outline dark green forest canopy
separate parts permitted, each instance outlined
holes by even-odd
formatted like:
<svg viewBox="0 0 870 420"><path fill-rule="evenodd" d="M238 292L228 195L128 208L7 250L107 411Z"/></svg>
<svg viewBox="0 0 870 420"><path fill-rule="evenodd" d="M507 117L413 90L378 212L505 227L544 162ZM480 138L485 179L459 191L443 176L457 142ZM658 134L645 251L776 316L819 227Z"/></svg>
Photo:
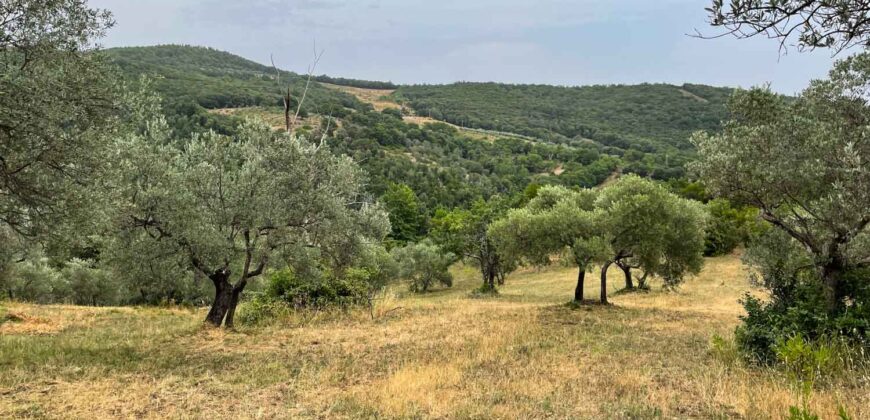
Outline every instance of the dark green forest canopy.
<svg viewBox="0 0 870 420"><path fill-rule="evenodd" d="M227 134L238 121L231 118L205 113L206 109L231 108L254 106L279 106L281 102L281 86L291 86L293 105L302 95L305 85L305 76L281 70L281 85L276 79L276 71L272 67L257 63L229 53L209 48L177 45L158 45L160 46L116 48L105 50L129 80L135 80L143 76L148 77L156 90L164 98L164 108L171 125L184 135L200 128L208 128ZM352 109L364 109L368 107L350 95L312 83L302 109L303 114L318 114L342 117Z"/></svg>
<svg viewBox="0 0 870 420"><path fill-rule="evenodd" d="M696 130L716 131L726 116L725 104L733 89L687 84L681 86L658 84L565 87L542 85L520 85L489 83L457 83L448 85L422 85L401 87L395 95L422 115L427 115L462 126L517 133L545 139L555 137L592 139L604 145L627 149L634 147L644 151L674 147L678 149L690 149L689 136Z"/></svg>
<svg viewBox="0 0 870 420"><path fill-rule="evenodd" d="M146 75L152 77L159 91L171 99L191 99L205 108L227 108L266 105L279 105L281 100L278 94L280 86L276 80L276 71L272 67L257 63L229 53L209 48L174 45L160 45L162 46L114 48L106 51L126 74L133 75ZM325 114L345 107L358 109L361 105L353 96L332 90L313 83L303 106L308 112ZM305 76L281 70L281 83L292 87L297 94L301 95L305 82Z"/></svg>

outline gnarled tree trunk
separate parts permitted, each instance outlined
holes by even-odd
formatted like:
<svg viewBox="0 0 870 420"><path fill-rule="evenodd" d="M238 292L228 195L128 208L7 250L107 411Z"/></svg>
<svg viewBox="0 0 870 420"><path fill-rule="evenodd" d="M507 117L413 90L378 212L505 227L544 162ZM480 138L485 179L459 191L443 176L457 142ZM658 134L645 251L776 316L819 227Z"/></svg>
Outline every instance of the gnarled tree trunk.
<svg viewBox="0 0 870 420"><path fill-rule="evenodd" d="M601 268L601 273L600 277L601 283L600 296L600 300L602 304L608 304L607 295L607 271L613 262L608 260Z"/></svg>
<svg viewBox="0 0 870 420"><path fill-rule="evenodd" d="M244 281L234 287L229 281L229 273L216 273L210 276L215 286L215 297L205 321L216 327L223 325L226 327L233 327L235 310L236 310L240 296L245 286Z"/></svg>
<svg viewBox="0 0 870 420"><path fill-rule="evenodd" d="M574 297L575 302L582 302L584 298L585 275L586 273L585 268L581 267L578 272L577 282L575 290Z"/></svg>
<svg viewBox="0 0 870 420"><path fill-rule="evenodd" d="M211 307L206 317L206 321L214 326L218 327L222 325L224 319L227 313L230 308L233 295L233 287L229 280L230 274L228 270L221 270L214 273L209 276L213 283L215 288L215 296Z"/></svg>
<svg viewBox="0 0 870 420"><path fill-rule="evenodd" d="M821 276L824 283L826 305L829 313L834 314L840 310L844 295L841 280L842 275L848 270L843 257L839 255L833 255L828 262L820 267Z"/></svg>
<svg viewBox="0 0 870 420"><path fill-rule="evenodd" d="M623 271L625 279L625 289L633 289L635 288L632 277L631 272L631 267L627 264L621 263L617 263L618 267Z"/></svg>
<svg viewBox="0 0 870 420"><path fill-rule="evenodd" d="M226 314L224 324L225 327L229 328L233 327L234 323L234 317L235 311L244 285L240 285L235 287L232 292L229 304Z"/></svg>
<svg viewBox="0 0 870 420"><path fill-rule="evenodd" d="M638 287L642 289L646 289L647 288L646 281L648 277L649 273L645 271L644 271L643 275L639 278L638 279Z"/></svg>

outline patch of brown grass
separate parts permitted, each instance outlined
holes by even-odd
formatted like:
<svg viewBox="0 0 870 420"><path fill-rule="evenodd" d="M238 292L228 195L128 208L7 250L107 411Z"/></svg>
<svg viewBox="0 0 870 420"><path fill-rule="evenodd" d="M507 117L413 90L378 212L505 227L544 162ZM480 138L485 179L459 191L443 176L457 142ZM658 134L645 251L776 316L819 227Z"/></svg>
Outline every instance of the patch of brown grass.
<svg viewBox="0 0 870 420"><path fill-rule="evenodd" d="M242 118L254 118L263 121L274 130L285 130L285 124L283 110L279 108L259 107L253 107L226 108L210 109L207 112L216 114L234 116ZM305 118L300 117L295 126L294 132L298 132L307 126L313 128L320 127L322 119L320 115L310 115Z"/></svg>
<svg viewBox="0 0 870 420"><path fill-rule="evenodd" d="M94 314L100 311L96 308L85 308L62 305L46 305L40 306L11 303L3 317L4 322L0 323L0 335L49 335L56 334L70 327L80 327L89 325L94 320Z"/></svg>
<svg viewBox="0 0 870 420"><path fill-rule="evenodd" d="M337 85L326 83L321 83L321 85L331 89L347 93L356 97L361 101L371 104L376 111L380 112L387 108L400 109L400 105L387 99L396 90L386 89L371 89Z"/></svg>

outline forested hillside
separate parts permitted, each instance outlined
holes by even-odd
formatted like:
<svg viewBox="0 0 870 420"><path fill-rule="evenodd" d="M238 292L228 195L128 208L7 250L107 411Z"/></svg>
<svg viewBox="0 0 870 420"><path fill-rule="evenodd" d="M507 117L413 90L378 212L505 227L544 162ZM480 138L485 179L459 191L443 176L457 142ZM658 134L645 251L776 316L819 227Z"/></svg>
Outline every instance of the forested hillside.
<svg viewBox="0 0 870 420"><path fill-rule="evenodd" d="M253 106L279 106L281 102L279 85L276 80L276 71L272 68L229 53L203 47L172 45L114 48L106 51L128 79L135 80L146 75L164 100L164 108L172 126L180 131L191 132L203 127L211 128L224 133L231 131L231 127L239 122L229 118L223 118L204 112L208 109L248 107ZM349 109L359 109L363 105L352 96L312 83L302 107L302 114L320 114L340 117L346 115ZM281 81L300 93L305 86L305 78L295 73L281 71ZM296 106L298 97L294 96L292 102Z"/></svg>
<svg viewBox="0 0 870 420"><path fill-rule="evenodd" d="M325 87L315 82L311 86L303 105L303 114L319 115L321 126L310 127L314 136L329 128L328 144L336 151L351 156L365 168L369 175L368 191L377 196L383 195L391 181L408 184L420 198L424 212L432 212L439 206L450 207L468 205L475 198L522 192L529 184L552 184L597 186L621 166L618 153L608 154L602 146L588 141L565 144L525 141L514 138L498 138L488 143L445 124L416 124L405 120L397 109L376 112L372 106L349 94ZM211 129L231 134L243 119L235 113L216 113L217 109L235 108L255 110L255 114L280 118L281 89L275 78L274 69L225 52L207 48L184 46L157 46L110 49L108 53L131 82L146 75L163 99L165 113L173 129L181 135ZM356 86L389 87L389 83L317 76L317 80ZM282 72L282 81L292 81L292 98L300 98L304 90L304 77L290 72ZM329 115L339 121L334 124L328 122Z"/></svg>
<svg viewBox="0 0 870 420"><path fill-rule="evenodd" d="M566 87L542 85L517 85L490 83L458 83L449 85L432 85L406 86L399 89L397 95L419 113L450 122L458 125L518 133L541 138L586 138L626 150L634 146L640 150L664 146L672 146L683 149L689 148L688 135L697 130L715 130L726 116L725 103L732 90L699 85L679 86L660 84Z"/></svg>
<svg viewBox="0 0 870 420"><path fill-rule="evenodd" d="M562 144L564 150L579 151L585 158L568 160L549 153L529 158L537 162L522 169L506 168L512 174L524 177L527 184L536 174L546 174L561 167L559 180L551 179L547 183L570 183L591 186L607 177L598 167L618 167L624 172L661 179L681 178L685 175L684 167L693 154L688 139L692 132L699 130L715 131L726 116L725 103L732 89L688 84L682 86L662 85L561 87L540 85L510 85L490 83L458 83L450 85L400 87L389 99L407 105L413 113L461 126L523 135L538 139L539 143ZM194 131L198 125L227 133L240 120L206 113L205 109L257 106L276 107L280 104L280 93L272 68L231 54L207 48L183 46L158 46L114 49L108 50L129 78L149 75L166 102L167 114L175 127L182 131ZM346 119L353 112L371 110L368 106L351 95L313 83L302 112ZM384 130L397 121L384 122L381 118L355 117L350 131L369 133L368 139L413 154L423 153L420 147L410 150L415 141L404 136L412 127L397 126ZM314 78L320 81L357 87L392 88L394 84L324 76ZM296 73L282 72L282 78L293 83L294 99L301 95L305 80ZM590 164L589 152L619 158L618 165L609 160L593 168L579 169ZM441 165L452 166L437 154L416 159L427 163L442 159ZM493 172L494 166L478 161ZM365 142L366 138L355 137L354 142ZM512 145L506 149L529 148ZM459 155L467 160L468 152Z"/></svg>
<svg viewBox="0 0 870 420"><path fill-rule="evenodd" d="M624 156L630 171L659 178L669 178L682 175L681 168L692 148L688 140L692 133L699 130L716 131L726 116L725 104L733 89L687 84L680 86L657 84L569 87L539 85L517 85L490 83L457 83L448 85L402 86L396 93L397 98L420 114L466 127L518 133L554 142L569 142L590 139L606 147L605 152ZM643 153L652 154L654 159L644 159Z"/></svg>

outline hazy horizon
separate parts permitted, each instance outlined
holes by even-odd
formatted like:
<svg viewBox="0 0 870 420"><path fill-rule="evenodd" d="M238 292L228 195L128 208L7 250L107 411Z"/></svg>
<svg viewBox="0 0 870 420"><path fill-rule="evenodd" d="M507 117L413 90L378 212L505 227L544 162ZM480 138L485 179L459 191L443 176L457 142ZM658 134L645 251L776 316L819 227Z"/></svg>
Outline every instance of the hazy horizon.
<svg viewBox="0 0 870 420"><path fill-rule="evenodd" d="M524 2L484 0L471 4L452 0L434 4L414 1L378 0L351 2L340 0L258 0L242 4L227 0L158 0L136 3L113 0L90 0L90 5L113 11L117 24L101 42L106 47L182 44L212 47L267 65L271 54L280 68L303 73L311 59L313 42L326 51L316 73L357 79L390 81L400 84L439 84L463 81L576 86L599 84L696 83L720 86L747 87L769 83L778 93L793 94L804 88L811 79L824 77L834 60L828 51L798 52L794 47L780 55L778 42L765 39L736 40L732 38L700 39L687 35L697 29L712 36L717 31L706 24L705 0L663 0L654 4L633 0L612 4L607 2L548 0L531 6Z"/></svg>

